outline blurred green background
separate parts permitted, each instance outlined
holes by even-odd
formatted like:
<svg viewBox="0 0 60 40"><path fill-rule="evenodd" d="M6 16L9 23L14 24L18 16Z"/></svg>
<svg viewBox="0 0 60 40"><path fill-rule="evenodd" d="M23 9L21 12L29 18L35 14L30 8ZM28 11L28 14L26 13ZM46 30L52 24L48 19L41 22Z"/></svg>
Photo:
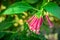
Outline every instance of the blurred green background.
<svg viewBox="0 0 60 40"><path fill-rule="evenodd" d="M56 11L52 10L52 11L50 12L55 13L57 14L53 14L49 13L49 17L52 22L54 23L54 27L53 28L49 28L47 21L46 23L45 14L46 14L45 12L43 18L44 16L44 22L41 27L40 30L40 34L38 35L29 30L29 28L26 22L26 20L27 20L32 16L38 12L36 11L39 11L42 5L44 5L46 3L47 3L48 0L0 0L1 1L0 4L1 8L0 6L0 40L60 40L60 15L59 17L60 13L60 8L59 10L60 6L60 0L50 0L50 2L55 3L58 5L56 8L56 6L53 5L55 4L51 5L53 6L53 10L54 8L55 7L55 10L58 10ZM46 9L49 8L49 7L46 8ZM47 11L45 9L43 10ZM20 4L18 3L21 2ZM49 9L47 10L50 11ZM22 4L22 2L23 2L23 3ZM58 7L59 6L59 9ZM31 8L32 8L32 9L31 10ZM56 16L56 17L55 18L55 16ZM43 4L42 4L42 3L43 3ZM51 7L51 8L52 8L52 7Z"/></svg>

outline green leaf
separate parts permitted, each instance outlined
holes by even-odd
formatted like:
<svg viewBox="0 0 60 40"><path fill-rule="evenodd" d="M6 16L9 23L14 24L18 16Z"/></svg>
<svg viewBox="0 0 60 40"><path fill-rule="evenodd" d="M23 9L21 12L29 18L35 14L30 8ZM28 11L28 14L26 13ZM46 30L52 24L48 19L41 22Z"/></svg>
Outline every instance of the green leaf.
<svg viewBox="0 0 60 40"><path fill-rule="evenodd" d="M33 4L39 1L37 0L26 0L27 2Z"/></svg>
<svg viewBox="0 0 60 40"><path fill-rule="evenodd" d="M57 4L50 2L44 7L45 10L51 13L56 17L60 19L60 8Z"/></svg>
<svg viewBox="0 0 60 40"><path fill-rule="evenodd" d="M4 11L3 14L14 14L21 13L30 9L32 9L31 5L27 4L29 3L23 2L17 2L11 5L11 6L7 8L8 9Z"/></svg>
<svg viewBox="0 0 60 40"><path fill-rule="evenodd" d="M18 33L15 33L11 35L9 39L10 40L14 40L12 39L16 40L17 36L18 38Z"/></svg>
<svg viewBox="0 0 60 40"><path fill-rule="evenodd" d="M9 15L9 16L6 17L5 21L1 22L0 25L0 31L2 31L9 28L10 27L11 27L14 22L13 21L14 18Z"/></svg>
<svg viewBox="0 0 60 40"><path fill-rule="evenodd" d="M9 22L5 21L1 23L0 24L0 31L5 30L3 29L8 29L10 26L11 28L12 22Z"/></svg>
<svg viewBox="0 0 60 40"><path fill-rule="evenodd" d="M27 31L29 29L27 23L25 21L24 26L24 31Z"/></svg>
<svg viewBox="0 0 60 40"><path fill-rule="evenodd" d="M0 39L6 34L4 32L0 32Z"/></svg>

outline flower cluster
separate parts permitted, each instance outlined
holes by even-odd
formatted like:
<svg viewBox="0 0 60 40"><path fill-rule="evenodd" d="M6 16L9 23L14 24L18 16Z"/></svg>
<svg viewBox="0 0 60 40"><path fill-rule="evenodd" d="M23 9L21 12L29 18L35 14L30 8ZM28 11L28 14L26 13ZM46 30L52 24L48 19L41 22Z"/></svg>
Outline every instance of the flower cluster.
<svg viewBox="0 0 60 40"><path fill-rule="evenodd" d="M29 29L37 34L41 33L40 32L40 28L43 22L43 17L41 15L39 19L38 17L34 15L35 16L33 16L29 19L27 21L29 28ZM45 16L47 20L50 27L50 28L53 27L53 24L50 20L47 14L46 16Z"/></svg>
<svg viewBox="0 0 60 40"><path fill-rule="evenodd" d="M39 34L40 32L39 33L40 27L41 26L43 22L43 18L41 16L39 19L35 16L32 16L31 18L27 20L28 25L30 30L34 32L36 32L36 34Z"/></svg>

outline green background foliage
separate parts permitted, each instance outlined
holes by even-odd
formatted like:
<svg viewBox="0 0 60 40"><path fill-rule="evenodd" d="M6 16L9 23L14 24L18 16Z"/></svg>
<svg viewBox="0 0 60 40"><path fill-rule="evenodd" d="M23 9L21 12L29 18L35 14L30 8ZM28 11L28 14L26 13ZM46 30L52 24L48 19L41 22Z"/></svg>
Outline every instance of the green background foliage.
<svg viewBox="0 0 60 40"><path fill-rule="evenodd" d="M44 12L48 12L49 13L49 17L53 17L54 21L51 21L55 24L53 25L58 24L59 26L60 22L60 16L59 18L60 14L60 3L59 5L60 1L60 0L1 0L1 4L0 2L1 6L0 11L0 22L1 20L0 25L0 40L47 40L47 39L44 34L48 34L47 35L50 33L51 29L49 27L47 22L46 21ZM36 15L39 19L42 14L42 17L43 15L44 21L40 29L40 34L38 35L29 30L29 26L27 25L26 20L30 18L31 16L35 15ZM51 13L51 14L50 15L50 13ZM2 17L3 17L3 18L2 19ZM52 29L53 29L53 28L52 27Z"/></svg>

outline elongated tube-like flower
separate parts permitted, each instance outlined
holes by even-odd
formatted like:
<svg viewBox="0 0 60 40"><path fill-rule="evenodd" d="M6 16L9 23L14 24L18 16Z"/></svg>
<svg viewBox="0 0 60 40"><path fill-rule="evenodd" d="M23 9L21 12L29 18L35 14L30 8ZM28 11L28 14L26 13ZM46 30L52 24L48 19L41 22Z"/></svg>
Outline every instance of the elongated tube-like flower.
<svg viewBox="0 0 60 40"><path fill-rule="evenodd" d="M27 20L28 25L30 30L33 31L34 31L33 26L35 25L32 25L36 22L37 18L36 16L32 16L31 18Z"/></svg>
<svg viewBox="0 0 60 40"><path fill-rule="evenodd" d="M47 14L46 17L46 18L48 22L50 28L52 28L54 25L50 20Z"/></svg>
<svg viewBox="0 0 60 40"><path fill-rule="evenodd" d="M33 27L34 33L36 31L37 23L38 23L38 19L34 22Z"/></svg>
<svg viewBox="0 0 60 40"><path fill-rule="evenodd" d="M36 15L31 21L31 22L29 23L32 27L33 25L37 19Z"/></svg>
<svg viewBox="0 0 60 40"><path fill-rule="evenodd" d="M42 16L41 16L38 21L36 30L36 34L37 34L41 33L39 32L40 30L40 28L43 22L43 20Z"/></svg>
<svg viewBox="0 0 60 40"><path fill-rule="evenodd" d="M38 18L34 18L31 22L32 23L29 23L30 28L31 26L32 31L36 31L34 29L34 25L37 19Z"/></svg>

